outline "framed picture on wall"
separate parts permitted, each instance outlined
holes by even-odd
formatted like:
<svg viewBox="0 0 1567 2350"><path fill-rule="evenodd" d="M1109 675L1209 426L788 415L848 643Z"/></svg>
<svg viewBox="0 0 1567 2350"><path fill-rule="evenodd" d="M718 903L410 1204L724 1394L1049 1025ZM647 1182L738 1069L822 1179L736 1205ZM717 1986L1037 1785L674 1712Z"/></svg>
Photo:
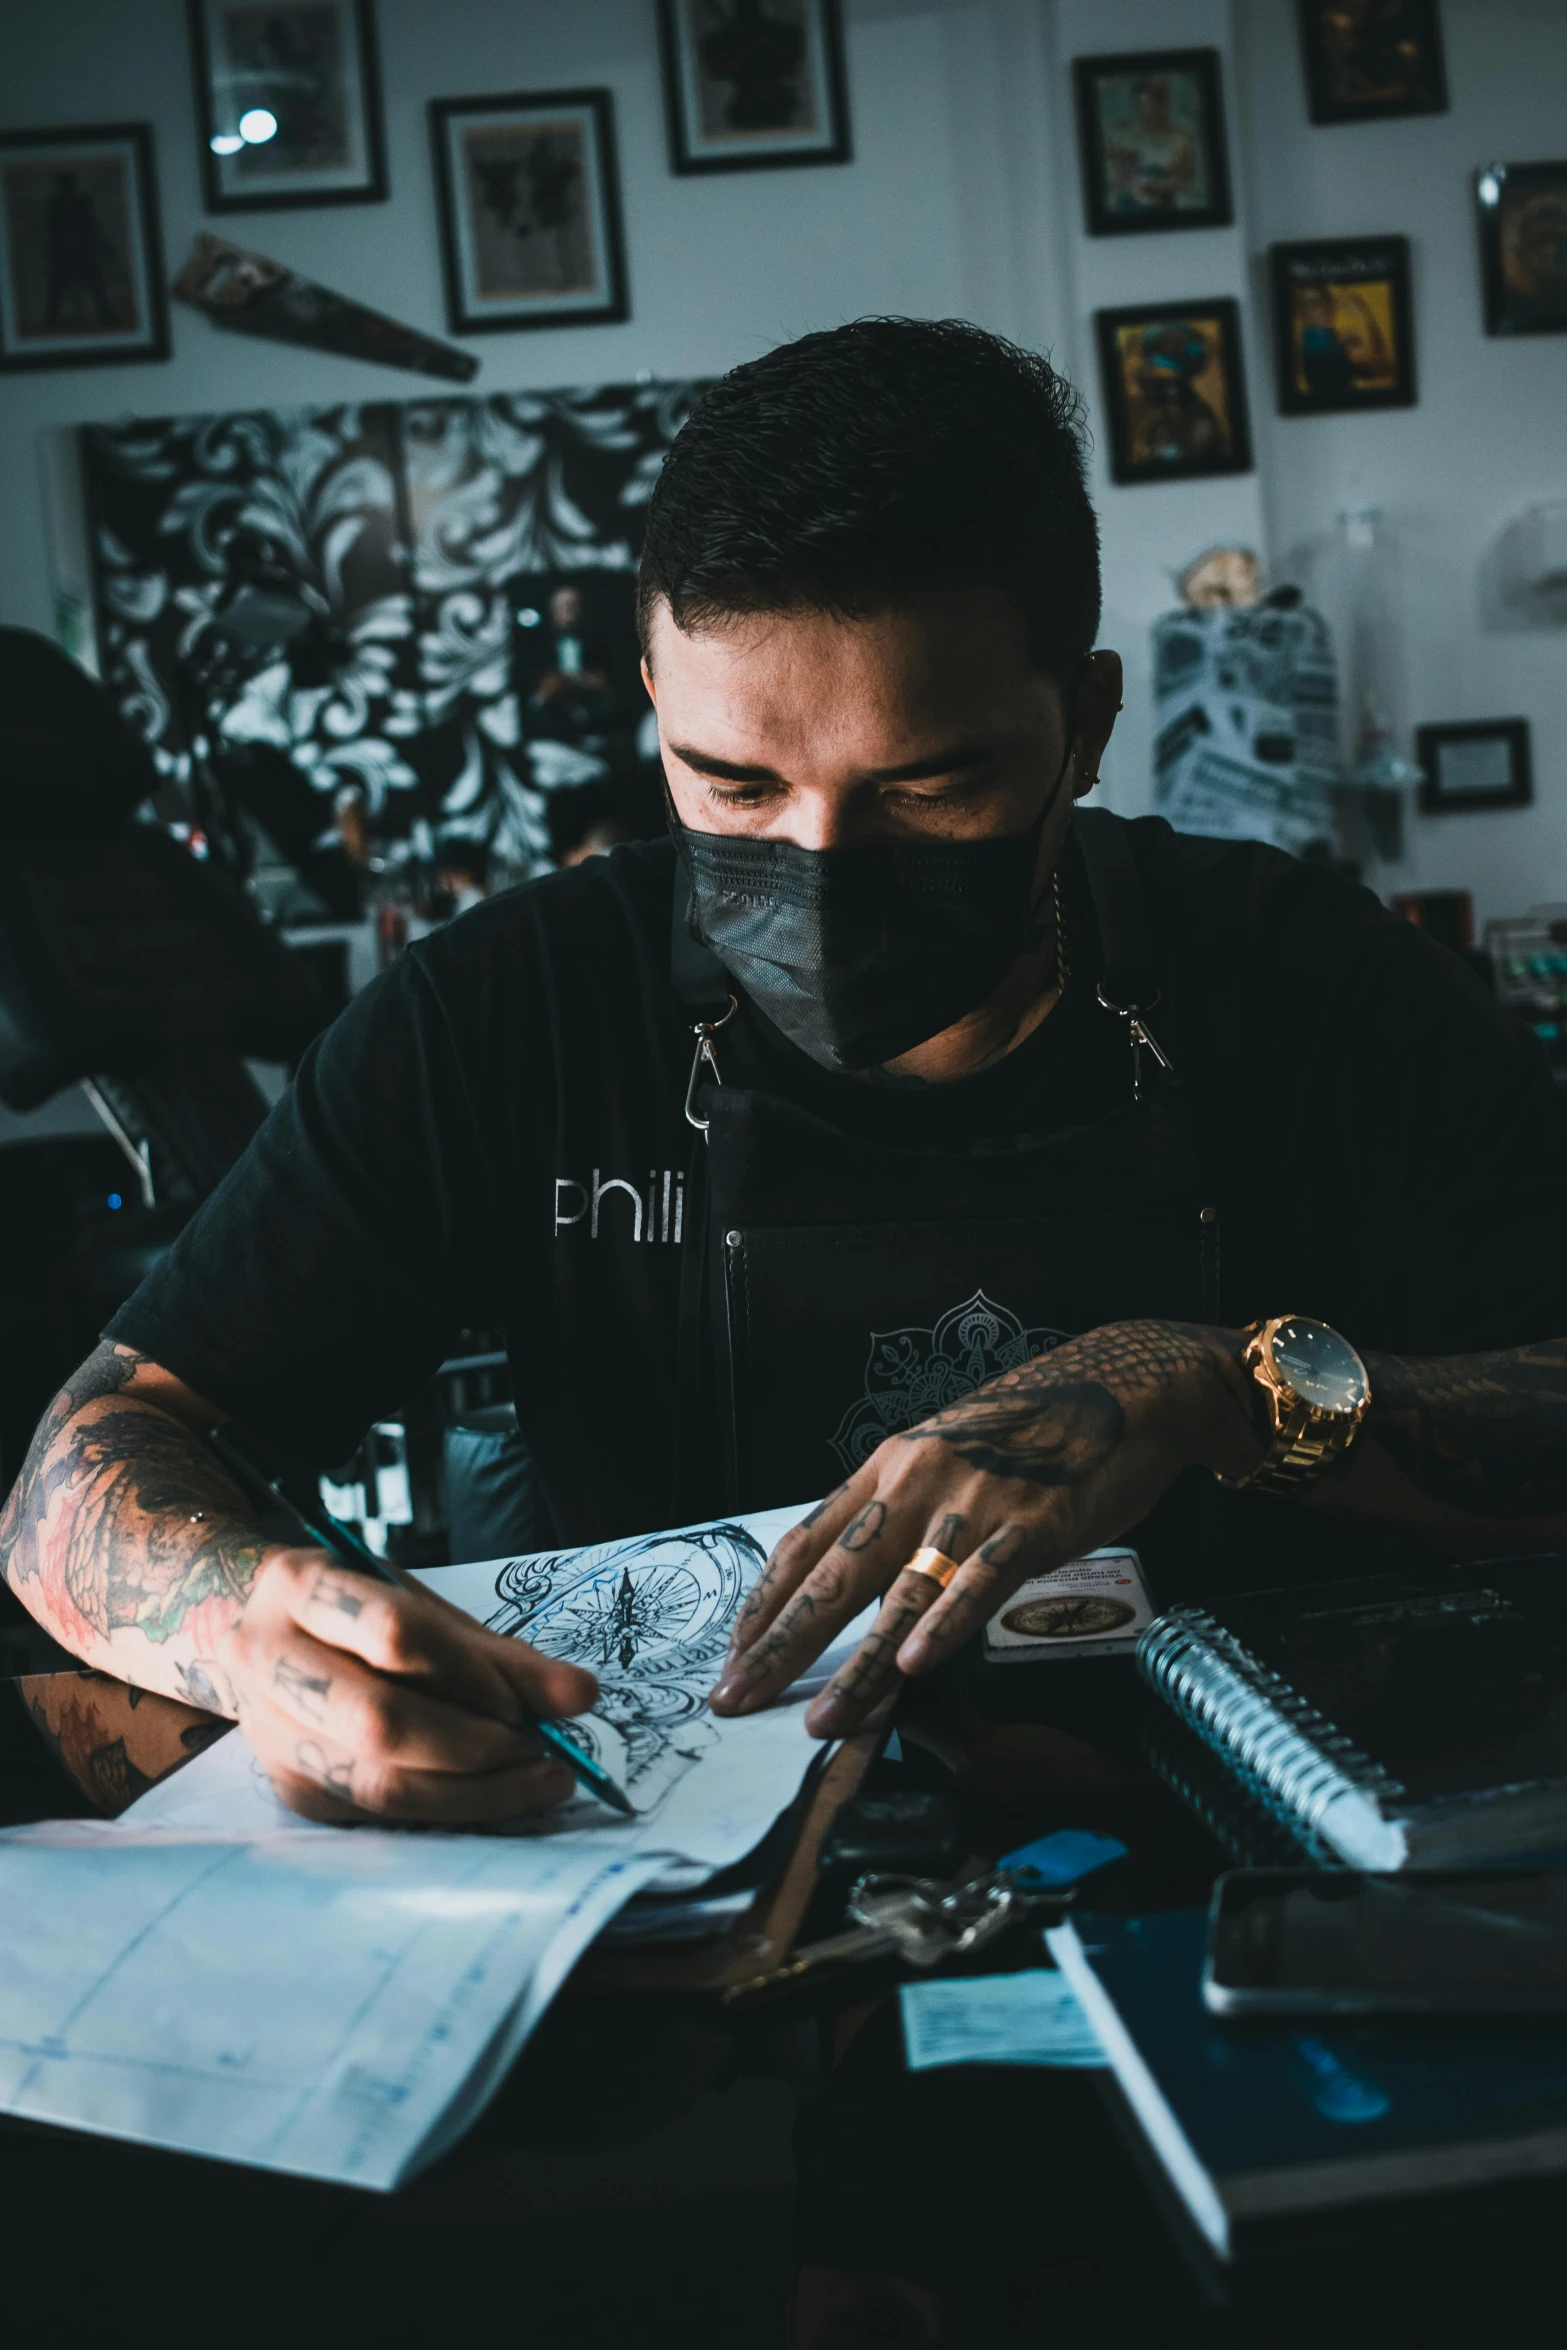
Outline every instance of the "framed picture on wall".
<svg viewBox="0 0 1567 2350"><path fill-rule="evenodd" d="M206 208L216 213L383 200L387 194L374 20L370 0L188 0Z"/></svg>
<svg viewBox="0 0 1567 2350"><path fill-rule="evenodd" d="M450 327L456 334L614 321L628 316L611 98L602 88L433 101L430 110Z"/></svg>
<svg viewBox="0 0 1567 2350"><path fill-rule="evenodd" d="M1418 727L1415 736L1416 757L1423 776L1419 797L1420 811L1430 815L1529 806L1533 797L1529 722L1516 719Z"/></svg>
<svg viewBox="0 0 1567 2350"><path fill-rule="evenodd" d="M1278 397L1281 414L1298 415L1414 405L1416 392L1408 241L1401 235L1278 244L1270 249Z"/></svg>
<svg viewBox="0 0 1567 2350"><path fill-rule="evenodd" d="M1111 476L1117 484L1130 485L1251 471L1252 459L1237 306L1230 298L1174 304L1146 305L1097 312L1095 321L1105 405L1108 414Z"/></svg>
<svg viewBox="0 0 1567 2350"><path fill-rule="evenodd" d="M1309 116L1315 124L1333 124L1448 111L1448 96L1438 0L1297 0Z"/></svg>
<svg viewBox="0 0 1567 2350"><path fill-rule="evenodd" d="M659 20L672 169L679 175L851 160L839 0L696 0L659 0Z"/></svg>
<svg viewBox="0 0 1567 2350"><path fill-rule="evenodd" d="M1492 336L1567 331L1567 161L1522 164L1490 164L1476 175L1486 332Z"/></svg>
<svg viewBox="0 0 1567 2350"><path fill-rule="evenodd" d="M1093 236L1224 225L1233 220L1221 91L1219 53L1211 48L1080 57L1073 61L1086 224Z"/></svg>
<svg viewBox="0 0 1567 2350"><path fill-rule="evenodd" d="M0 132L0 369L36 369L169 358L170 350L156 194L152 131L145 123Z"/></svg>

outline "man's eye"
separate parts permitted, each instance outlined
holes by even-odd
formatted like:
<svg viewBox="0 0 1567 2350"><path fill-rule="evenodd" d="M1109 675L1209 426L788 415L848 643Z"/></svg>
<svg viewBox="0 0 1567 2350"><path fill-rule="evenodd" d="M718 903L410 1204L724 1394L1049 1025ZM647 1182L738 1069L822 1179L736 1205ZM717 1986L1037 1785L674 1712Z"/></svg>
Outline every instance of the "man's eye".
<svg viewBox="0 0 1567 2350"><path fill-rule="evenodd" d="M920 807L928 808L952 806L965 803L977 796L983 787L980 780L972 778L958 778L932 782L929 787L903 786L888 795Z"/></svg>
<svg viewBox="0 0 1567 2350"><path fill-rule="evenodd" d="M776 791L776 786L760 783L732 785L709 782L706 786L707 796L716 804L729 807L759 805Z"/></svg>

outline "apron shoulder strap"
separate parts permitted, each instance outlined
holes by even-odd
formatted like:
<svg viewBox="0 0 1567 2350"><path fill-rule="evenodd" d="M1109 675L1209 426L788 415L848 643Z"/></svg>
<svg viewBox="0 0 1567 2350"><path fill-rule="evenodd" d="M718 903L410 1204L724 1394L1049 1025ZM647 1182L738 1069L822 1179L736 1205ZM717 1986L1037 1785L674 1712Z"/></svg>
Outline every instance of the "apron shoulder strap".
<svg viewBox="0 0 1567 2350"><path fill-rule="evenodd" d="M1090 892L1103 958L1101 993L1110 1008L1130 1013L1152 1009L1160 994L1159 964L1143 886L1131 849L1128 823L1106 809L1078 810L1074 826Z"/></svg>
<svg viewBox="0 0 1567 2350"><path fill-rule="evenodd" d="M694 935L689 924L690 890L685 868L677 853L673 888L670 958L671 983L675 994L699 1020L718 1022L729 1011L732 1000L731 985L718 958Z"/></svg>

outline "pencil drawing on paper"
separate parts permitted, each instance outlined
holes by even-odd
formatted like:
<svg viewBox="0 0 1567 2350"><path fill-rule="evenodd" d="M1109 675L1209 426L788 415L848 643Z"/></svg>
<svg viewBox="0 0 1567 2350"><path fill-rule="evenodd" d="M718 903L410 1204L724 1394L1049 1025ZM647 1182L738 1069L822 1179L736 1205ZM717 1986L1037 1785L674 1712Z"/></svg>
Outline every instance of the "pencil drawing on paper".
<svg viewBox="0 0 1567 2350"><path fill-rule="evenodd" d="M626 1786L641 1811L660 1798L717 1741L706 1703L741 1602L765 1562L762 1546L739 1523L721 1522L702 1528L509 1561L496 1578L497 1609L487 1619L489 1628L593 1671L601 1685L597 1712L626 1742ZM571 1725L573 1736L591 1732L591 1721Z"/></svg>

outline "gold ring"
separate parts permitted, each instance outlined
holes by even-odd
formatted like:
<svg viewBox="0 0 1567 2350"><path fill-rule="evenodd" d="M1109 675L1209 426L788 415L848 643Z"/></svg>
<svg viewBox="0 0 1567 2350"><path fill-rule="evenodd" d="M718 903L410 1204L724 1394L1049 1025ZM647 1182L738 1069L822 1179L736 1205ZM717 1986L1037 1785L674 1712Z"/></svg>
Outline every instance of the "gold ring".
<svg viewBox="0 0 1567 2350"><path fill-rule="evenodd" d="M944 1590L959 1570L959 1562L934 1547L925 1546L918 1549L907 1562L903 1571L916 1573L929 1578Z"/></svg>

